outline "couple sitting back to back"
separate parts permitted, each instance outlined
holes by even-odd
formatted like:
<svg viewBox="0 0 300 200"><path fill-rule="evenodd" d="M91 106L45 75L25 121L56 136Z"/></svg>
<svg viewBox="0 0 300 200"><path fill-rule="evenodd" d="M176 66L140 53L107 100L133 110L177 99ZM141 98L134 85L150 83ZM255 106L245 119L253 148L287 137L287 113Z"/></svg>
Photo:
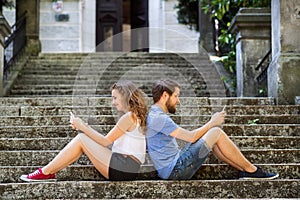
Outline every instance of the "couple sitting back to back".
<svg viewBox="0 0 300 200"><path fill-rule="evenodd" d="M99 133L81 120L78 116L74 116L71 112L70 121L72 127L80 132L75 138L62 149L56 157L45 166L30 174L20 176L23 181L47 181L56 180L56 173L65 168L80 158L83 153L86 154L97 170L108 180L136 180L141 166L145 162L146 145L148 149L148 152L159 177L163 179L184 180L190 179L199 169L211 151L215 154L217 158L238 170L240 179L275 179L279 174L265 172L259 167L254 165L246 159L237 147L220 127L223 123L226 115L225 111L218 112L212 115L211 119L204 125L194 130L190 131L182 128L171 119L168 113L174 114L179 103L180 87L178 83L172 80L160 80L154 83L152 90L153 99L154 103L148 111L145 94L130 81L120 81L112 86L112 105L121 113L118 121L111 131L106 135ZM179 149L176 138L188 142L182 149ZM112 149L108 148L112 143Z"/></svg>

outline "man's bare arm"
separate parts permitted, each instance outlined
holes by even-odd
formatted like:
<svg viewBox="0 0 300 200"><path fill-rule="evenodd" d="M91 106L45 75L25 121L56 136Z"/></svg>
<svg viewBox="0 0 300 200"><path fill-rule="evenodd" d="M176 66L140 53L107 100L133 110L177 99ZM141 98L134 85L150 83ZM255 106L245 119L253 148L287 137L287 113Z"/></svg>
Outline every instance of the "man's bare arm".
<svg viewBox="0 0 300 200"><path fill-rule="evenodd" d="M170 134L173 137L189 142L193 143L200 139L203 135L207 133L208 130L214 127L219 126L223 123L227 112L223 111L222 112L218 112L214 114L211 118L209 122L208 122L204 125L192 131L187 130L180 127L179 127L174 131Z"/></svg>

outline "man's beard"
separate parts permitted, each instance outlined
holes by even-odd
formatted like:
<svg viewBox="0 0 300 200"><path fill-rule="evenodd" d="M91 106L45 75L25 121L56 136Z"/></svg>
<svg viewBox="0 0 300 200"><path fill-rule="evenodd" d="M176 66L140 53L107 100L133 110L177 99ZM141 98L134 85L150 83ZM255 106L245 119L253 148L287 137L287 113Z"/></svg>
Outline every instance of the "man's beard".
<svg viewBox="0 0 300 200"><path fill-rule="evenodd" d="M171 105L170 103L170 99L168 99L166 103L166 107L167 107L169 113L174 114L175 114L176 110L176 105Z"/></svg>

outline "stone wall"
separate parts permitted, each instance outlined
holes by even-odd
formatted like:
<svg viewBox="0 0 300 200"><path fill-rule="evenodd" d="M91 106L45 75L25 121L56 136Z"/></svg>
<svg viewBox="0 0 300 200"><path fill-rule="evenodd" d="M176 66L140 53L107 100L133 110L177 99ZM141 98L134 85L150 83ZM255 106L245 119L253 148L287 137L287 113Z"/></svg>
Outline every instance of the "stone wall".
<svg viewBox="0 0 300 200"><path fill-rule="evenodd" d="M85 52L93 52L95 51L96 35L96 0L90 0L86 1L83 1L82 4L82 30L82 51Z"/></svg>
<svg viewBox="0 0 300 200"><path fill-rule="evenodd" d="M80 52L82 48L81 45L82 36L81 29L81 5L80 0L63 0L63 8L62 12L55 12L53 8L53 4L51 0L40 0L40 29L39 31L42 48L42 52ZM54 16L59 14L63 14L68 15L69 19L65 21L58 21Z"/></svg>

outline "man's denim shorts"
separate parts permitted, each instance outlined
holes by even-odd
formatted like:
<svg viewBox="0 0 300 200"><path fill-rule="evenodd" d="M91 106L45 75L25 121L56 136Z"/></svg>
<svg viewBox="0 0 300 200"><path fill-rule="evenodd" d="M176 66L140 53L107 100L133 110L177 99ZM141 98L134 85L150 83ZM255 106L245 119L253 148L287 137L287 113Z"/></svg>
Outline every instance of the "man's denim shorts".
<svg viewBox="0 0 300 200"><path fill-rule="evenodd" d="M211 149L203 139L201 139L196 142L187 144L182 150L181 149L180 155L168 179L181 180L186 180L191 179L193 175L197 172L206 159L211 150Z"/></svg>

